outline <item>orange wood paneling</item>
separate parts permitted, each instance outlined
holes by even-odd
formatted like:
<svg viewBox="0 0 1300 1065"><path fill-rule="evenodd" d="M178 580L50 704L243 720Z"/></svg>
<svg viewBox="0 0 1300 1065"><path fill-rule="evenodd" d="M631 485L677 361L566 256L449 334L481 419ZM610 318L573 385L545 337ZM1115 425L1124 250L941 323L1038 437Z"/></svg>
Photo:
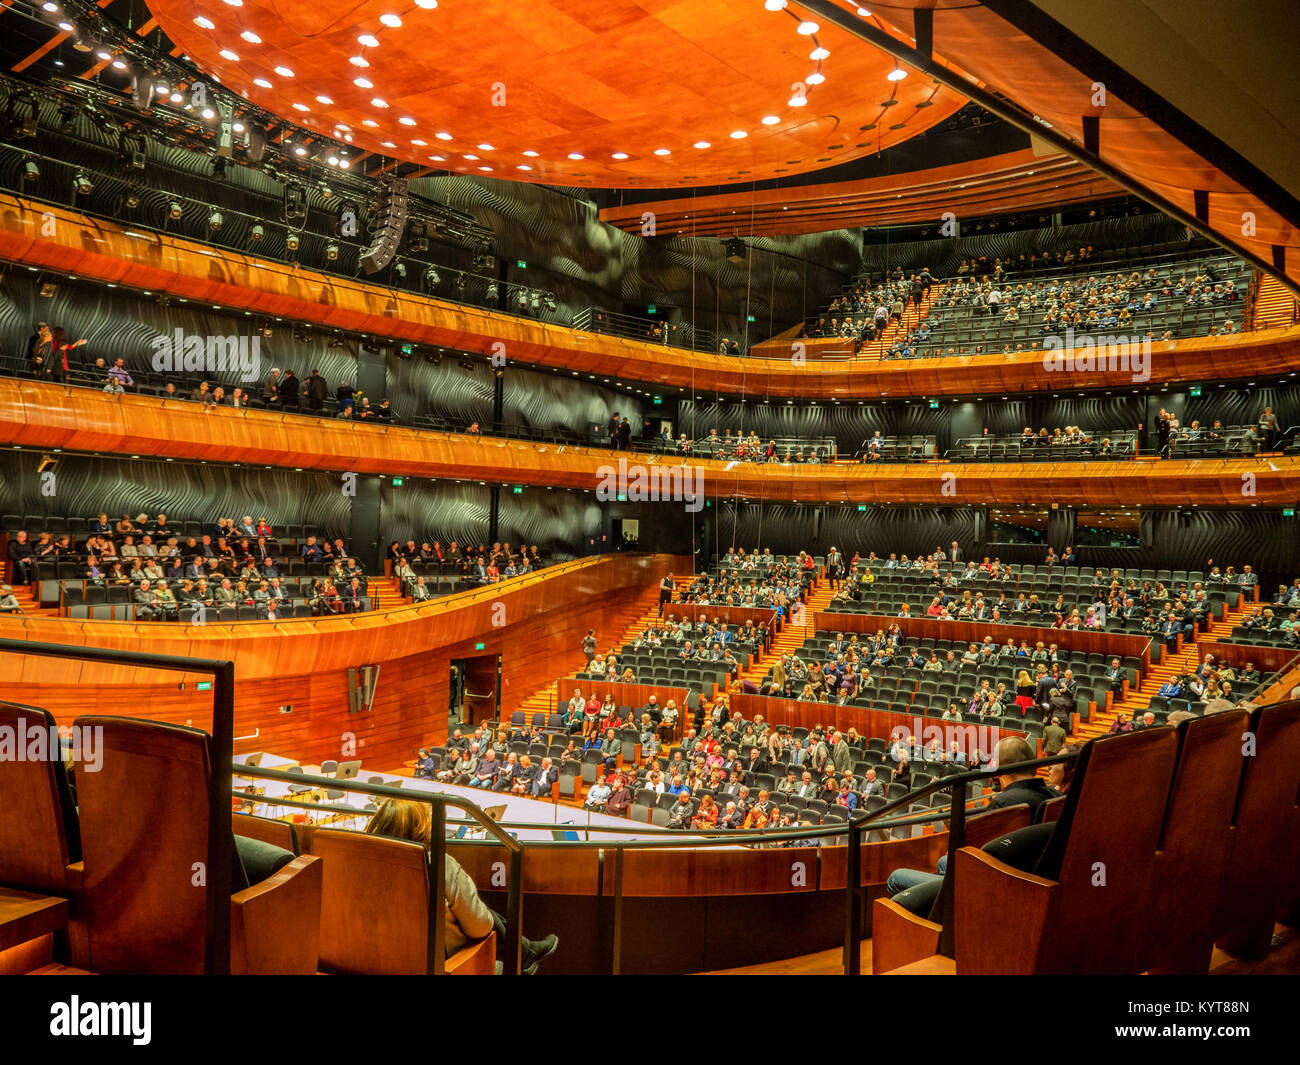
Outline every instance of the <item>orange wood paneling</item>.
<svg viewBox="0 0 1300 1065"><path fill-rule="evenodd" d="M764 359L707 355L561 327L436 300L156 234L129 237L121 226L0 192L0 258L223 306L398 340L487 353L503 343L507 360L643 381L693 392L855 400L887 397L992 394L1034 390L1131 387L1133 374L1127 371L1063 372L1046 366L1041 352L899 361L818 361L819 343L777 344ZM1209 337L1153 344L1149 368L1151 382L1226 380L1286 374L1300 365L1300 327L1268 329L1232 337Z"/></svg>
<svg viewBox="0 0 1300 1065"><path fill-rule="evenodd" d="M567 447L562 455L549 445L317 419L252 410L204 413L198 404L130 395L117 396L48 383L0 379L0 442L46 448L267 464L317 469L446 478L462 477L468 469L482 480L595 490L620 461L673 468L679 460ZM1261 505L1291 504L1300 492L1300 458L1279 456L1262 463L1256 459L1034 463L931 463L915 465L776 465L694 460L696 490L710 497L837 503L933 503L943 505L1038 502L1046 496L1061 504L1123 504L1178 505L1193 497L1203 505L1241 505L1244 474L1254 478L1251 502Z"/></svg>

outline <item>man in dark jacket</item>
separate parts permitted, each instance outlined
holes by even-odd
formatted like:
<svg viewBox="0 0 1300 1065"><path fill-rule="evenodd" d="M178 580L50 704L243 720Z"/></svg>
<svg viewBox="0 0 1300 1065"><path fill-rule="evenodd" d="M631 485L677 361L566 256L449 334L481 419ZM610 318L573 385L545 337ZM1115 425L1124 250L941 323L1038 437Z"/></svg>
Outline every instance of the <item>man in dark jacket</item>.
<svg viewBox="0 0 1300 1065"><path fill-rule="evenodd" d="M281 405L284 409L297 411L299 407L299 391L301 383L292 370L285 370L278 385L278 394Z"/></svg>
<svg viewBox="0 0 1300 1065"><path fill-rule="evenodd" d="M318 369L313 369L310 374L305 386L307 405L310 412L317 415L321 414L328 393L327 384Z"/></svg>

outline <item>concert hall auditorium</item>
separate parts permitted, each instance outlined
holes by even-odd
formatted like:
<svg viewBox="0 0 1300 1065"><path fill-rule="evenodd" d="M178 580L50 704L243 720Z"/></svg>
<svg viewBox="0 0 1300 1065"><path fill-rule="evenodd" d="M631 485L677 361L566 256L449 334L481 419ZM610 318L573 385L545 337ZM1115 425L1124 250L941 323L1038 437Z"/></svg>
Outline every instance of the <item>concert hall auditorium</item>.
<svg viewBox="0 0 1300 1065"><path fill-rule="evenodd" d="M297 984L74 982L88 975L1072 976L1112 978L1076 1001L1107 1036L1249 1037L1253 987L1204 978L1300 973L1300 88L1293 6L1283 0L536 0L4 0L0 34L0 974L74 977L13 983L6 1020L47 1034L167 1043L163 1028L195 1009L246 1053L245 1009L281 1025ZM410 1013L363 998L347 1011L435 1021L445 1005L399 983ZM872 986L901 1009L906 982ZM967 986L937 1002L992 1002ZM1179 1016L1204 999L1227 1017Z"/></svg>

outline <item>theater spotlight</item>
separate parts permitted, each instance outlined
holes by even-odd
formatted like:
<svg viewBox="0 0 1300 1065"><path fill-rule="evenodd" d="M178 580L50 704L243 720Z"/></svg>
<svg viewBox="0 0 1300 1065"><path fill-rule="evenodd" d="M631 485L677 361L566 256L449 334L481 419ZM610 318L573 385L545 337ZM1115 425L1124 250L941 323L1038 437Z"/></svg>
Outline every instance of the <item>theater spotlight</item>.
<svg viewBox="0 0 1300 1065"><path fill-rule="evenodd" d="M255 243L259 243L263 240L265 232L263 224L257 221L250 229L250 240Z"/></svg>
<svg viewBox="0 0 1300 1065"><path fill-rule="evenodd" d="M77 194L84 195L89 195L93 190L93 185L89 178L82 171L78 171L74 178L74 188Z"/></svg>
<svg viewBox="0 0 1300 1065"><path fill-rule="evenodd" d="M530 308L533 312L537 312L540 310L541 302L540 294L537 292L533 292L530 301Z"/></svg>
<svg viewBox="0 0 1300 1065"><path fill-rule="evenodd" d="M399 260L394 264L394 269L397 276L405 279L407 271L406 265L403 261Z"/></svg>
<svg viewBox="0 0 1300 1065"><path fill-rule="evenodd" d="M219 211L213 210L209 215L208 224L211 231L217 231L221 229L223 224L223 217Z"/></svg>
<svg viewBox="0 0 1300 1065"><path fill-rule="evenodd" d="M23 177L24 181L33 182L40 178L40 170L34 158L29 157L25 160Z"/></svg>
<svg viewBox="0 0 1300 1065"><path fill-rule="evenodd" d="M326 256L328 261L336 261L339 257L339 248L337 244L331 243L326 247Z"/></svg>
<svg viewBox="0 0 1300 1065"><path fill-rule="evenodd" d="M299 235L295 232L290 231L287 235L286 240L287 249L291 251L296 251L299 247Z"/></svg>
<svg viewBox="0 0 1300 1065"><path fill-rule="evenodd" d="M441 280L440 276L435 267L429 266L425 273L425 278L427 283L431 288L439 285Z"/></svg>
<svg viewBox="0 0 1300 1065"><path fill-rule="evenodd" d="M526 289L521 288L518 292L516 301L520 310L526 309L528 302L528 293Z"/></svg>
<svg viewBox="0 0 1300 1065"><path fill-rule="evenodd" d="M497 300L499 292L498 282L492 281L487 285L486 295L487 299L493 301Z"/></svg>
<svg viewBox="0 0 1300 1065"><path fill-rule="evenodd" d="M545 294L544 303L547 310L553 312L557 310L557 302L553 293L548 293Z"/></svg>
<svg viewBox="0 0 1300 1065"><path fill-rule="evenodd" d="M74 131L77 111L75 108L69 105L64 105L59 108L58 115L58 129L60 133L69 134Z"/></svg>
<svg viewBox="0 0 1300 1065"><path fill-rule="evenodd" d="M172 201L169 206L168 213L170 219L175 220L181 219L183 214L183 209L180 202Z"/></svg>
<svg viewBox="0 0 1300 1065"><path fill-rule="evenodd" d="M129 186L124 198L125 206L129 208L134 208L138 207L140 201L138 188L134 186Z"/></svg>

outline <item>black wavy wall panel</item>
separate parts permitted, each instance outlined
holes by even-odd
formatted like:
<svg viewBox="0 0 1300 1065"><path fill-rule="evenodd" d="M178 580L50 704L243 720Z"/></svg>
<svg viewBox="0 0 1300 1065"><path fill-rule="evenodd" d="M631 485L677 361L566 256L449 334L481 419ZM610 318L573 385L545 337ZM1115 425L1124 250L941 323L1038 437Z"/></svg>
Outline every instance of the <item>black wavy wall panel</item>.
<svg viewBox="0 0 1300 1065"><path fill-rule="evenodd" d="M167 514L170 521L214 521L218 518L266 517L277 529L287 524L312 525L336 535L349 536L352 500L343 493L341 480L333 474L121 459L61 455L54 471L53 495L42 495L43 483L37 472L38 454L10 452L6 457L4 475L0 480L0 512L86 518L105 510L113 521L125 513Z"/></svg>
<svg viewBox="0 0 1300 1065"><path fill-rule="evenodd" d="M426 413L464 423L460 428L466 428L472 423L491 424L493 377L490 365L480 358L467 360L468 369L461 366L461 355L447 351L437 365L423 359L424 348L420 348L411 359L400 358L390 352L386 361L386 376L390 398L399 418L409 423L417 415Z"/></svg>
<svg viewBox="0 0 1300 1065"><path fill-rule="evenodd" d="M1199 420L1203 427L1208 427L1217 418L1225 425L1254 424L1266 406L1272 406L1283 430L1300 424L1300 386L1291 385L1282 387L1242 389L1207 389L1201 397L1187 399L1182 423L1188 426L1192 420Z"/></svg>
<svg viewBox="0 0 1300 1065"><path fill-rule="evenodd" d="M770 547L775 553L790 553L805 549L822 556L833 545L850 558L855 550L864 554L873 549L884 558L889 552L926 555L956 539L969 551L976 539L979 513L974 508L874 507L864 512L841 506L814 507L786 504L726 503L709 508L716 515L708 544L708 552L724 554L728 548Z"/></svg>
<svg viewBox="0 0 1300 1065"><path fill-rule="evenodd" d="M124 290L58 279L54 297L41 299L35 273L9 271L0 287L0 331L7 351L19 352L40 320L64 329L69 339L86 338L90 344L78 350L78 358L88 362L102 356L109 364L117 357L125 358L128 369L149 370L157 349L151 343L160 336L172 337L178 328L187 335L249 337L256 337L260 371L253 385L260 393L261 379L272 368L291 368L304 380L312 368L320 369L332 392L342 381L356 382L356 352L350 345L330 349L327 337L313 333L305 344L294 340L292 327L285 323L271 322L272 337L258 336L254 317L218 312L208 305L172 300L167 306Z"/></svg>
<svg viewBox="0 0 1300 1065"><path fill-rule="evenodd" d="M1085 564L1131 568L1206 569L1210 559L1222 567L1233 564L1240 573L1243 563L1250 563L1263 579L1276 583L1300 577L1300 526L1294 518L1283 518L1278 510L1248 510L1212 510L1157 511L1144 515L1141 527L1142 545L1139 549L1083 548L1080 553Z"/></svg>
<svg viewBox="0 0 1300 1065"><path fill-rule="evenodd" d="M1183 225L1159 215L1145 214L1140 216L1091 222L1044 229L982 234L963 232L959 238L940 238L891 244L870 242L863 247L863 268L876 275L897 265L914 269L928 266L939 277L955 276L962 260L987 256L990 262L999 257L1006 258L1091 245L1098 249L1167 242L1186 239ZM1050 219L1050 210L1044 209L1043 216Z"/></svg>
<svg viewBox="0 0 1300 1065"><path fill-rule="evenodd" d="M524 543L538 546L551 556L582 555L587 540L602 535L603 509L593 494L526 487L521 495L516 495L509 489L501 488L497 540L517 545Z"/></svg>
<svg viewBox="0 0 1300 1065"><path fill-rule="evenodd" d="M835 437L840 451L847 457L878 429L884 435L941 435L947 432L948 412L943 408L931 410L926 403L867 404L860 406L856 403L787 405L783 401L734 403L699 399L679 401L676 431L697 439L707 436L711 429L748 432L752 429L765 439L778 436Z"/></svg>
<svg viewBox="0 0 1300 1065"><path fill-rule="evenodd" d="M597 306L620 311L623 303L660 305L662 316L734 337L745 336L747 314L758 320L749 326L749 340L761 339L816 311L860 266L860 233L849 229L780 238L746 238L747 259L738 265L728 262L721 240L663 233L651 238L625 232L601 222L594 204L578 195L540 186L453 175L423 178L413 183L412 190L470 215L496 234L498 257L510 262L521 259L529 263L526 273L510 273L510 281L547 288L571 308Z"/></svg>
<svg viewBox="0 0 1300 1065"><path fill-rule="evenodd" d="M629 420L634 438L641 434L643 399L627 391L616 391L600 385L584 376L559 375L509 366L504 376L503 417L508 424L520 424L539 429L561 428L585 434L590 423L605 424L615 411Z"/></svg>
<svg viewBox="0 0 1300 1065"><path fill-rule="evenodd" d="M1027 425L1035 431L1045 427L1050 431L1058 427L1077 426L1085 430L1111 431L1117 429L1136 429L1145 419L1145 397L1131 394L1122 396L1083 396L1003 401L999 399L981 404L984 422L992 434L1020 433Z"/></svg>
<svg viewBox="0 0 1300 1065"><path fill-rule="evenodd" d="M425 540L440 540L445 548L453 539L462 545L483 543L488 540L490 517L490 492L488 487L476 483L442 482L407 478L403 485L395 487L385 480L381 484L381 536L384 548L395 539L403 542L413 539L419 544Z"/></svg>

